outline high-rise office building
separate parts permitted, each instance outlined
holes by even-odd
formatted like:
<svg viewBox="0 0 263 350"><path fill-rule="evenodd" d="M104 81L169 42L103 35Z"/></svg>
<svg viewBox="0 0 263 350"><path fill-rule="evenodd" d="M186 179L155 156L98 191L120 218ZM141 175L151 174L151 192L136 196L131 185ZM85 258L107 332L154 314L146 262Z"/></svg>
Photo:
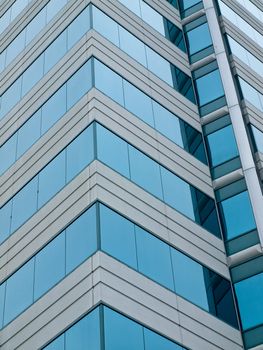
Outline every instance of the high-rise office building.
<svg viewBox="0 0 263 350"><path fill-rule="evenodd" d="M83 350L226 350L263 349L263 201L262 193L263 161L263 2L258 0L0 0L0 315L0 349L5 350Z"/></svg>

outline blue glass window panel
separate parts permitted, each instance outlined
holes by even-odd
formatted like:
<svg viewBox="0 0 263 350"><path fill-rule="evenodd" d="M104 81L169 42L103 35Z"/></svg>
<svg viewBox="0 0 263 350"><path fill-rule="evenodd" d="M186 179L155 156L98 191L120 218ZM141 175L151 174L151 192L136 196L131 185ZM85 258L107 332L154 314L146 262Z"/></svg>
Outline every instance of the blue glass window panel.
<svg viewBox="0 0 263 350"><path fill-rule="evenodd" d="M41 122L41 112L39 109L19 130L18 128L17 137L18 135L17 152L17 159L22 155L40 138Z"/></svg>
<svg viewBox="0 0 263 350"><path fill-rule="evenodd" d="M103 36L115 45L119 47L119 37L118 24L109 17L95 7L93 5L92 9L93 13L93 28Z"/></svg>
<svg viewBox="0 0 263 350"><path fill-rule="evenodd" d="M161 182L160 167L157 163L133 147L129 145L130 170L131 172L131 180L152 194L161 199L163 199L163 195Z"/></svg>
<svg viewBox="0 0 263 350"><path fill-rule="evenodd" d="M224 95L224 92L222 83L219 71L218 68L210 73L196 80L197 91L198 93L200 106L202 106Z"/></svg>
<svg viewBox="0 0 263 350"><path fill-rule="evenodd" d="M88 5L81 13L70 25L67 30L68 38L68 49L72 48L83 36L84 34L88 32L91 27L90 22L90 8Z"/></svg>
<svg viewBox="0 0 263 350"><path fill-rule="evenodd" d="M189 184L163 167L161 167L161 172L163 187L164 197L164 201L171 206L180 212L193 220L195 220L194 206L192 193L194 190Z"/></svg>
<svg viewBox="0 0 263 350"><path fill-rule="evenodd" d="M65 334L63 334L57 338L53 341L47 346L42 350L65 350Z"/></svg>
<svg viewBox="0 0 263 350"><path fill-rule="evenodd" d="M263 274L261 273L246 279L242 281L235 284L235 289L237 297L238 303L242 324L244 330L254 327L263 323Z"/></svg>
<svg viewBox="0 0 263 350"><path fill-rule="evenodd" d="M11 21L17 17L23 10L27 5L29 1L27 0L16 0L13 4L11 8Z"/></svg>
<svg viewBox="0 0 263 350"><path fill-rule="evenodd" d="M0 286L0 326L2 329L3 323L4 306L5 292L6 283L2 283Z"/></svg>
<svg viewBox="0 0 263 350"><path fill-rule="evenodd" d="M97 230L96 205L93 205L66 229L66 272L67 274L79 265L86 259L94 253L97 249Z"/></svg>
<svg viewBox="0 0 263 350"><path fill-rule="evenodd" d="M143 327L129 319L111 310L104 306L104 317L105 339L105 350L140 350L144 350L143 333Z"/></svg>
<svg viewBox="0 0 263 350"><path fill-rule="evenodd" d="M145 45L133 35L128 32L128 31L121 27L119 27L120 43L120 48L129 55L144 66L145 67L147 67Z"/></svg>
<svg viewBox="0 0 263 350"><path fill-rule="evenodd" d="M151 71L164 81L171 86L173 86L173 81L171 69L171 64L158 54L154 51L148 47L146 47L146 52L148 65L148 69Z"/></svg>
<svg viewBox="0 0 263 350"><path fill-rule="evenodd" d="M67 50L67 31L63 31L57 38L45 51L44 55L45 57L44 70L44 74L45 74L66 54Z"/></svg>
<svg viewBox="0 0 263 350"><path fill-rule="evenodd" d="M185 10L191 7L200 2L202 1L200 0L179 0L180 2L180 4L182 8L183 9Z"/></svg>
<svg viewBox="0 0 263 350"><path fill-rule="evenodd" d="M255 229L256 226L250 201L247 190L237 195L227 199L221 202L220 206L222 215L222 222L226 239L231 239L236 237L251 230Z"/></svg>
<svg viewBox="0 0 263 350"><path fill-rule="evenodd" d="M115 73L110 69L103 64L96 60L94 60L95 76L95 87L111 98L115 101L123 106L124 104L123 89L122 78Z"/></svg>
<svg viewBox="0 0 263 350"><path fill-rule="evenodd" d="M17 134L14 134L0 149L0 174L4 173L15 161L16 159L17 139Z"/></svg>
<svg viewBox="0 0 263 350"><path fill-rule="evenodd" d="M263 133L258 129L252 125L253 126L251 126L255 141L257 149L259 152L263 153Z"/></svg>
<svg viewBox="0 0 263 350"><path fill-rule="evenodd" d="M11 17L11 13L10 9L6 11L0 18L0 33L2 33L7 27L10 23Z"/></svg>
<svg viewBox="0 0 263 350"><path fill-rule="evenodd" d="M55 158L40 172L39 177L39 187L38 204L38 208L40 208L58 192L59 192L66 182L65 165L66 165L65 156L65 151L63 151Z"/></svg>
<svg viewBox="0 0 263 350"><path fill-rule="evenodd" d="M136 248L135 239L134 224L128 220L121 216L117 214L103 205L100 205L100 219L101 241L101 246L102 250L135 269L137 269Z"/></svg>
<svg viewBox="0 0 263 350"><path fill-rule="evenodd" d="M9 200L0 210L0 223L1 221L0 229L0 244L8 237L10 232L11 214L12 204L12 200Z"/></svg>
<svg viewBox="0 0 263 350"><path fill-rule="evenodd" d="M139 0L133 0L132 2L129 0L120 0L118 1L122 3L122 4L128 8L138 16L141 17L141 12L140 5L141 1Z"/></svg>
<svg viewBox="0 0 263 350"><path fill-rule="evenodd" d="M67 108L69 109L78 101L79 101L82 96L88 91L89 91L92 86L92 79L91 64L91 60L90 60L80 68L70 79L67 83Z"/></svg>
<svg viewBox="0 0 263 350"><path fill-rule="evenodd" d="M65 276L65 233L63 232L52 241L43 249L36 255L35 260L35 269L34 292L34 300L36 300L40 297L51 288L59 281Z"/></svg>
<svg viewBox="0 0 263 350"><path fill-rule="evenodd" d="M180 346L169 340L150 330L146 328L144 328L144 334L145 350L182 350L184 349Z"/></svg>
<svg viewBox="0 0 263 350"><path fill-rule="evenodd" d="M228 126L217 131L207 136L209 147L211 162L213 167L218 165L237 156L238 156L238 150L233 130L232 125L228 125Z"/></svg>
<svg viewBox="0 0 263 350"><path fill-rule="evenodd" d="M33 303L33 290L34 268L34 261L35 260L31 259L13 275L7 280L6 285L5 311L4 318L4 325L6 324L16 317L29 306Z"/></svg>
<svg viewBox="0 0 263 350"><path fill-rule="evenodd" d="M4 52L0 53L0 71L1 73L4 69L5 65L5 61L6 51L2 51Z"/></svg>
<svg viewBox="0 0 263 350"><path fill-rule="evenodd" d="M50 129L66 112L66 86L64 85L52 96L51 96L49 100L43 105L41 109L42 111L42 118L41 133L42 135Z"/></svg>
<svg viewBox="0 0 263 350"><path fill-rule="evenodd" d="M94 160L94 153L93 130L93 126L91 126L86 129L67 147L66 152L66 181L69 182L81 171Z"/></svg>
<svg viewBox="0 0 263 350"><path fill-rule="evenodd" d="M25 46L26 34L25 30L23 30L9 45L6 49L6 66L23 50Z"/></svg>
<svg viewBox="0 0 263 350"><path fill-rule="evenodd" d="M152 235L140 228L141 227L135 226L138 261L139 271L155 281L172 290L174 290L173 277L170 252L170 247L166 244Z"/></svg>
<svg viewBox="0 0 263 350"><path fill-rule="evenodd" d="M20 99L21 95L21 89L22 81L22 77L20 77L8 88L2 96L1 101L0 119L12 109Z"/></svg>
<svg viewBox="0 0 263 350"><path fill-rule="evenodd" d="M239 78L240 86L241 84L242 93L244 97L244 99L248 101L260 110L263 110L263 106L261 105L260 96L256 89L255 89L249 84L243 80L244 79Z"/></svg>
<svg viewBox="0 0 263 350"><path fill-rule="evenodd" d="M211 45L212 45L212 41L207 22L203 24L201 25L188 32L187 35L189 47L189 51L190 55L191 55Z"/></svg>
<svg viewBox="0 0 263 350"><path fill-rule="evenodd" d="M155 10L143 1L141 1L141 7L142 19L160 33L164 36L165 36L164 22L164 18Z"/></svg>
<svg viewBox="0 0 263 350"><path fill-rule="evenodd" d="M14 196L13 199L12 217L11 226L11 232L13 232L22 224L32 216L36 212L37 208L37 177L35 177Z"/></svg>
<svg viewBox="0 0 263 350"><path fill-rule="evenodd" d="M22 80L22 96L23 96L41 79L43 75L44 61L44 54L43 54L35 60L33 64L31 64L27 70L23 73Z"/></svg>
<svg viewBox="0 0 263 350"><path fill-rule="evenodd" d="M45 27L46 23L46 7L44 7L32 20L27 26L26 29L26 45Z"/></svg>
<svg viewBox="0 0 263 350"><path fill-rule="evenodd" d="M199 264L185 255L174 249L172 249L172 260L176 293L180 295L191 302L201 307L206 310L209 310L209 307L207 297L206 286L205 281L204 270L203 266Z"/></svg>
<svg viewBox="0 0 263 350"><path fill-rule="evenodd" d="M151 98L141 92L141 91L125 80L123 82L124 90L125 108L134 114L146 123L153 127L154 127L153 112L152 106L152 102Z"/></svg>
<svg viewBox="0 0 263 350"><path fill-rule="evenodd" d="M67 4L67 0L60 0L58 1L50 1L47 5L47 22L49 22L54 16L56 14Z"/></svg>
<svg viewBox="0 0 263 350"><path fill-rule="evenodd" d="M82 350L86 349L95 350L101 350L100 339L100 325L99 312L99 308L97 308L92 312L90 313L67 331L65 335L65 340L66 350Z"/></svg>
<svg viewBox="0 0 263 350"><path fill-rule="evenodd" d="M178 145L184 148L179 118L178 118L166 109L154 101L153 102L153 108L155 124L156 129L161 133L167 137Z"/></svg>
<svg viewBox="0 0 263 350"><path fill-rule="evenodd" d="M121 174L129 178L130 176L129 167L128 146L126 142L109 131L100 125L98 124L96 125L97 131L97 155L98 159Z"/></svg>

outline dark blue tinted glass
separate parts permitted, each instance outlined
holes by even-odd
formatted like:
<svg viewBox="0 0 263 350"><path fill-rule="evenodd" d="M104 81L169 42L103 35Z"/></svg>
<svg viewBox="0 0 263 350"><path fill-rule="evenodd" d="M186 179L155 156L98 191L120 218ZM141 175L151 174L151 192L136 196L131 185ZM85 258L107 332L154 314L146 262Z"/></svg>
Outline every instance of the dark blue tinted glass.
<svg viewBox="0 0 263 350"><path fill-rule="evenodd" d="M224 92L219 70L217 69L213 71L196 80L197 91L199 98L199 105L202 106L215 100L220 97L224 96Z"/></svg>
<svg viewBox="0 0 263 350"><path fill-rule="evenodd" d="M220 203L220 211L222 218L222 222L225 236L226 240L234 238L242 234L252 230L256 228L256 226L252 209L248 193L249 192L245 191L236 195L225 200Z"/></svg>
<svg viewBox="0 0 263 350"><path fill-rule="evenodd" d="M235 288L242 324L243 329L246 330L261 324L263 324L263 272L235 284Z"/></svg>
<svg viewBox="0 0 263 350"><path fill-rule="evenodd" d="M183 350L183 348L182 347L167 339L150 330L146 328L144 328L144 334L145 350Z"/></svg>

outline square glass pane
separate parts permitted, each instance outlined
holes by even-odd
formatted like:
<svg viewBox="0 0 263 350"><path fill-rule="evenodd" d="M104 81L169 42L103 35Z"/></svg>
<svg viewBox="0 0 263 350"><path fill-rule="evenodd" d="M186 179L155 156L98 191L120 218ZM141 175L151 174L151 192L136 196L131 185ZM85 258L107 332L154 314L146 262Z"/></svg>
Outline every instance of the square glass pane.
<svg viewBox="0 0 263 350"><path fill-rule="evenodd" d="M100 205L100 219L101 241L101 249L110 255L131 267L137 269L136 247L135 240L134 224L120 215L111 210L103 205Z"/></svg>
<svg viewBox="0 0 263 350"><path fill-rule="evenodd" d="M130 178L129 166L128 147L127 143L123 140L103 127L99 124L96 125L97 133L97 156L99 160L118 172L125 177Z"/></svg>
<svg viewBox="0 0 263 350"><path fill-rule="evenodd" d="M199 105L202 106L208 103L213 101L218 98L222 96L224 96L224 91L219 71L218 68L210 73L207 74L196 80L197 92L198 92L199 100Z"/></svg>
<svg viewBox="0 0 263 350"><path fill-rule="evenodd" d="M91 89L92 85L91 59L85 64L71 77L67 83L67 109L70 109L75 103L79 101L81 97Z"/></svg>
<svg viewBox="0 0 263 350"><path fill-rule="evenodd" d="M6 66L19 54L21 53L25 46L26 35L26 31L24 29L8 46L6 49Z"/></svg>
<svg viewBox="0 0 263 350"><path fill-rule="evenodd" d="M70 181L94 160L94 149L93 128L93 124L87 128L76 138L69 145L66 149L66 180L67 184Z"/></svg>
<svg viewBox="0 0 263 350"><path fill-rule="evenodd" d="M126 30L122 27L119 27L120 41L120 48L126 53L140 63L145 67L147 67L146 56L145 45L133 35Z"/></svg>
<svg viewBox="0 0 263 350"><path fill-rule="evenodd" d="M180 212L195 221L194 202L194 189L186 182L177 176L161 166L161 172L163 188L164 196L164 201L171 206Z"/></svg>
<svg viewBox="0 0 263 350"><path fill-rule="evenodd" d="M57 92L51 96L47 102L43 105L41 109L42 111L42 116L41 135L45 134L66 112L66 87L64 84Z"/></svg>
<svg viewBox="0 0 263 350"><path fill-rule="evenodd" d="M105 350L144 350L143 331L143 327L135 322L121 315L106 307L104 307L104 320L105 342Z"/></svg>
<svg viewBox="0 0 263 350"><path fill-rule="evenodd" d="M175 286L175 291L180 295L191 302L199 306L208 311L209 309L207 294L206 285L205 273L203 266L199 264L185 255L174 249L172 249L172 259L174 276Z"/></svg>
<svg viewBox="0 0 263 350"><path fill-rule="evenodd" d="M34 269L34 260L32 259L23 266L13 275L7 280L6 285L5 311L4 318L4 326L16 317L23 311L33 303L33 291Z"/></svg>
<svg viewBox="0 0 263 350"><path fill-rule="evenodd" d="M137 250L138 260L138 265L139 271L148 277L152 279L158 283L174 291L174 286L173 279L171 259L170 253L170 249L169 245L160 240L139 227L135 225L136 239Z"/></svg>
<svg viewBox="0 0 263 350"><path fill-rule="evenodd" d="M45 51L44 55L45 59L44 70L44 74L46 74L50 69L54 67L56 63L58 63L61 58L66 54L67 50L67 33L65 29L53 42Z"/></svg>
<svg viewBox="0 0 263 350"><path fill-rule="evenodd" d="M141 1L141 5L142 19L147 23L161 34L164 36L165 36L164 22L164 18L155 10L143 1Z"/></svg>
<svg viewBox="0 0 263 350"><path fill-rule="evenodd" d="M135 183L140 186L147 191L154 195L160 199L163 199L163 196L161 180L160 168L159 164L135 148L129 145L129 156L130 162L131 180Z"/></svg>
<svg viewBox="0 0 263 350"><path fill-rule="evenodd" d="M46 5L47 9L47 24L54 16L67 4L67 0L61 0L57 1L51 1Z"/></svg>
<svg viewBox="0 0 263 350"><path fill-rule="evenodd" d="M26 221L36 212L37 208L37 175L17 193L13 198L12 218L11 223L11 232L13 232Z"/></svg>
<svg viewBox="0 0 263 350"><path fill-rule="evenodd" d="M65 276L65 234L66 233L62 232L38 253L35 258L35 268L34 291L34 300L36 300L42 296L46 292L51 288Z"/></svg>
<svg viewBox="0 0 263 350"><path fill-rule="evenodd" d="M211 163L213 167L218 165L237 156L238 156L238 151L233 130L232 125L228 125L228 126L208 135L207 139L209 147L209 152Z"/></svg>
<svg viewBox="0 0 263 350"><path fill-rule="evenodd" d="M89 314L74 325L66 332L65 337L65 349L68 350L99 350L101 349L100 340L100 325L99 312L99 308L96 308L93 312L89 313Z"/></svg>
<svg viewBox="0 0 263 350"><path fill-rule="evenodd" d="M28 0L17 0L12 4L11 11L11 21L13 21L23 10L27 5L28 4Z"/></svg>
<svg viewBox="0 0 263 350"><path fill-rule="evenodd" d="M263 272L235 284L235 289L242 323L243 331L248 329L259 325L263 323Z"/></svg>
<svg viewBox="0 0 263 350"><path fill-rule="evenodd" d="M187 31L188 46L190 55L192 55L197 52L204 49L209 46L212 45L212 41L207 22L201 25L188 32Z"/></svg>
<svg viewBox="0 0 263 350"><path fill-rule="evenodd" d="M40 208L48 201L57 193L62 189L66 182L66 173L65 175L66 162L65 151L63 151L57 155L39 174L39 183L38 204L38 208Z"/></svg>
<svg viewBox="0 0 263 350"><path fill-rule="evenodd" d="M41 124L41 112L39 109L18 131L18 135L17 154L17 159L22 155L40 138Z"/></svg>
<svg viewBox="0 0 263 350"><path fill-rule="evenodd" d="M100 62L95 59L94 61L95 77L95 87L105 94L106 95L111 98L116 102L123 106L124 106L123 88L122 81L123 79L118 75L110 69Z"/></svg>
<svg viewBox="0 0 263 350"><path fill-rule="evenodd" d="M236 237L242 234L250 231L256 228L256 226L252 209L248 193L249 192L245 191L236 195L225 200L220 203L220 210L222 218L222 221L225 237L228 240Z"/></svg>
<svg viewBox="0 0 263 350"><path fill-rule="evenodd" d="M92 7L93 19L93 28L99 33L111 42L118 47L119 47L119 39L118 24L105 14L94 6Z"/></svg>
<svg viewBox="0 0 263 350"><path fill-rule="evenodd" d="M67 29L68 39L68 50L72 48L90 29L91 28L90 21L90 7L88 6L81 12L75 20L71 23Z"/></svg>
<svg viewBox="0 0 263 350"><path fill-rule="evenodd" d="M97 224L96 209L96 205L93 205L70 225L66 230L66 273L69 273L94 253L96 252L97 248Z"/></svg>
<svg viewBox="0 0 263 350"><path fill-rule="evenodd" d="M141 91L125 80L123 81L124 91L125 108L138 117L146 123L151 126L154 127L153 113L152 105L152 101L150 97L149 97Z"/></svg>

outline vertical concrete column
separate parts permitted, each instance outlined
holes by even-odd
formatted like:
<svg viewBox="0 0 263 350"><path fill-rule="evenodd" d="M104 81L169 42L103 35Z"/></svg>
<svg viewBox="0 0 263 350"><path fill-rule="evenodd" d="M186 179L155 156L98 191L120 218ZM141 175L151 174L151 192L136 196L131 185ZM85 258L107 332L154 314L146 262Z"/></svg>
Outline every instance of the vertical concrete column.
<svg viewBox="0 0 263 350"><path fill-rule="evenodd" d="M239 103L235 86L230 67L225 49L217 16L213 2L213 0L203 0L204 7L211 34L218 65L221 74L222 82L224 87L228 108L238 147L243 171L246 181L252 205L261 245L263 249L263 198L254 160L252 154L246 131L241 109Z"/></svg>

